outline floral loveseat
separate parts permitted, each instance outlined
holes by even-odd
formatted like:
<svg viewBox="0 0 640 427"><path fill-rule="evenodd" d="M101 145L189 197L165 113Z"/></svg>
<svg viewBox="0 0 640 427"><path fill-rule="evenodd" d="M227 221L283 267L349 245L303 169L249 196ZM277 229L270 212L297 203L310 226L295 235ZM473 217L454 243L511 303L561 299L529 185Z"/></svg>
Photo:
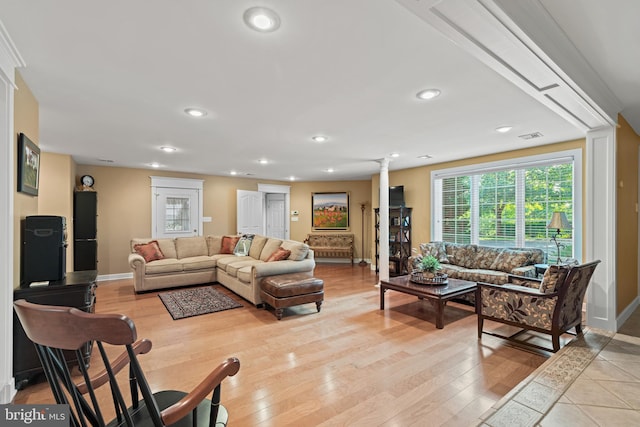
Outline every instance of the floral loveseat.
<svg viewBox="0 0 640 427"><path fill-rule="evenodd" d="M446 273L449 277L477 282L491 283L501 285L508 283L510 274L527 277L536 278L535 264L540 264L544 262L545 256L543 250L531 248L501 248L470 244L461 244L439 241L420 244L420 254L411 258L410 267L415 265L422 256L432 255L441 263L441 273Z"/></svg>
<svg viewBox="0 0 640 427"><path fill-rule="evenodd" d="M255 235L248 239L237 236L204 236L159 239L137 238L131 240L131 252L128 258L129 264L133 271L133 283L136 292L205 283L218 282L242 297L257 305L263 303L260 294L260 281L265 277L290 273L313 272L315 263L313 251L304 243Z"/></svg>

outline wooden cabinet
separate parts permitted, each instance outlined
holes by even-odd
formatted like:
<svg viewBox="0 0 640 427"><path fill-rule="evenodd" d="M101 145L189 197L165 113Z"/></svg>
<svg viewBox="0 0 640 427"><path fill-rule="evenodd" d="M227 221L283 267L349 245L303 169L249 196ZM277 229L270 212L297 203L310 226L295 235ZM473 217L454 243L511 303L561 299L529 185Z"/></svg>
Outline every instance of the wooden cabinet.
<svg viewBox="0 0 640 427"><path fill-rule="evenodd" d="M96 238L97 232L97 193L93 191L80 191L74 193L74 221L73 225L74 235L74 271L93 270L97 270L97 242Z"/></svg>
<svg viewBox="0 0 640 427"><path fill-rule="evenodd" d="M91 271L68 272L65 279L58 281L53 281L44 286L21 287L14 290L14 300L24 299L29 302L40 304L75 307L87 312L93 312L95 305L95 294L97 271ZM33 344L26 335L14 311L13 318L14 327L13 340L13 370L16 383L16 388L21 389L43 372L40 361ZM86 344L82 351L84 363L88 365L92 349L90 344ZM67 352L67 358L78 361L74 352Z"/></svg>
<svg viewBox="0 0 640 427"><path fill-rule="evenodd" d="M389 240L387 243L389 246L389 270L390 276L395 276L408 274L408 260L411 255L411 220L412 208L402 207L389 209ZM376 272L379 272L380 252L380 220L380 210L376 207L375 212L376 224L375 222L376 236L376 253L375 257L376 265Z"/></svg>

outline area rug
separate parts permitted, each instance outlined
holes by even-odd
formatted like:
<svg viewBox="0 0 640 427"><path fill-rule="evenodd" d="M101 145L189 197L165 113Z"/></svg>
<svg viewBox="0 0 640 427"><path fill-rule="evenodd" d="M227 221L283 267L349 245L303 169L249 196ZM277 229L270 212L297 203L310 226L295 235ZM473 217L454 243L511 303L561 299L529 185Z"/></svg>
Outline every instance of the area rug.
<svg viewBox="0 0 640 427"><path fill-rule="evenodd" d="M174 320L242 307L242 305L226 295L210 287L199 287L201 288L186 289L167 292L159 294L161 300L171 315Z"/></svg>

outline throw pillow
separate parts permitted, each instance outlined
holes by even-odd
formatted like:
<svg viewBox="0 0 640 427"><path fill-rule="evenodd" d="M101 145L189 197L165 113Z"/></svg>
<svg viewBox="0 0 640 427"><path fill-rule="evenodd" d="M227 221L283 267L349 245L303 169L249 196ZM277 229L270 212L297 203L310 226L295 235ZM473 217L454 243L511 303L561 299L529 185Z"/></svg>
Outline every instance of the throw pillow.
<svg viewBox="0 0 640 427"><path fill-rule="evenodd" d="M248 256L250 248L254 235L250 234L251 235L243 235L238 241L234 249L233 253L238 256Z"/></svg>
<svg viewBox="0 0 640 427"><path fill-rule="evenodd" d="M423 257L430 255L434 257L441 263L449 263L444 242L440 241L434 241L427 243L420 243L420 249Z"/></svg>
<svg viewBox="0 0 640 427"><path fill-rule="evenodd" d="M511 273L516 268L525 266L530 264L531 251L524 251L508 249L504 249L496 258L489 269Z"/></svg>
<svg viewBox="0 0 640 427"><path fill-rule="evenodd" d="M569 271L569 267L562 265L552 265L547 268L544 274L539 290L543 293L552 293L556 291L556 286L563 283Z"/></svg>
<svg viewBox="0 0 640 427"><path fill-rule="evenodd" d="M135 252L142 256L145 260L145 262L150 262L155 260L159 260L165 258L158 244L157 240L153 240L145 244L138 244L134 245Z"/></svg>
<svg viewBox="0 0 640 427"><path fill-rule="evenodd" d="M240 236L223 236L221 245L220 254L233 254L234 252L235 247L240 238Z"/></svg>
<svg viewBox="0 0 640 427"><path fill-rule="evenodd" d="M286 260L291 254L291 251L283 248L284 247L279 247L277 250L272 253L266 261L267 262Z"/></svg>

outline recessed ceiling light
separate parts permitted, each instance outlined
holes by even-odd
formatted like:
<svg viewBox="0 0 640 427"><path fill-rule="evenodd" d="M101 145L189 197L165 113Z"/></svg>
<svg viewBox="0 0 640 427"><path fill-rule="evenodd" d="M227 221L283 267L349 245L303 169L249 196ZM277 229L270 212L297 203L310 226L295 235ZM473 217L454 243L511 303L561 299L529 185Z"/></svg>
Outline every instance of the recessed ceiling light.
<svg viewBox="0 0 640 427"><path fill-rule="evenodd" d="M334 171L334 169L333 168L330 168L326 169L326 172L329 173L333 173Z"/></svg>
<svg viewBox="0 0 640 427"><path fill-rule="evenodd" d="M290 176L289 179L291 181L295 181L296 180L295 176Z"/></svg>
<svg viewBox="0 0 640 427"><path fill-rule="evenodd" d="M271 32L277 30L280 25L280 18L277 13L270 9L262 7L255 7L248 9L244 12L243 17L244 21L248 27L256 31L263 32Z"/></svg>
<svg viewBox="0 0 640 427"><path fill-rule="evenodd" d="M429 100L435 98L441 94L441 91L437 89L427 89L421 91L416 94L416 97L423 100Z"/></svg>
<svg viewBox="0 0 640 427"><path fill-rule="evenodd" d="M237 175L238 172L234 170L232 170L231 172L230 170L230 175Z"/></svg>
<svg viewBox="0 0 640 427"><path fill-rule="evenodd" d="M156 162L152 162L154 163L151 163L148 165L154 168L159 168L160 166L160 164Z"/></svg>
<svg viewBox="0 0 640 427"><path fill-rule="evenodd" d="M393 158L396 158L400 156L400 154L398 153L392 153L389 155Z"/></svg>
<svg viewBox="0 0 640 427"><path fill-rule="evenodd" d="M204 110L196 108L188 108L184 110L186 114L187 114L193 117L203 117L207 115L207 112Z"/></svg>
<svg viewBox="0 0 640 427"><path fill-rule="evenodd" d="M268 164L268 160L266 159L260 159L259 162L260 164L264 165Z"/></svg>
<svg viewBox="0 0 640 427"><path fill-rule="evenodd" d="M175 152L176 150L176 148L168 146L163 146L159 148L161 149L161 150L169 153L170 152Z"/></svg>
<svg viewBox="0 0 640 427"><path fill-rule="evenodd" d="M418 158L423 159L430 159L433 157L430 155L420 155L422 156L418 156Z"/></svg>
<svg viewBox="0 0 640 427"><path fill-rule="evenodd" d="M512 126L502 126L495 129L495 130L500 133L505 133L509 132L512 128Z"/></svg>
<svg viewBox="0 0 640 427"><path fill-rule="evenodd" d="M310 138L314 141L319 143L326 142L328 139L328 137L321 135L317 135Z"/></svg>

